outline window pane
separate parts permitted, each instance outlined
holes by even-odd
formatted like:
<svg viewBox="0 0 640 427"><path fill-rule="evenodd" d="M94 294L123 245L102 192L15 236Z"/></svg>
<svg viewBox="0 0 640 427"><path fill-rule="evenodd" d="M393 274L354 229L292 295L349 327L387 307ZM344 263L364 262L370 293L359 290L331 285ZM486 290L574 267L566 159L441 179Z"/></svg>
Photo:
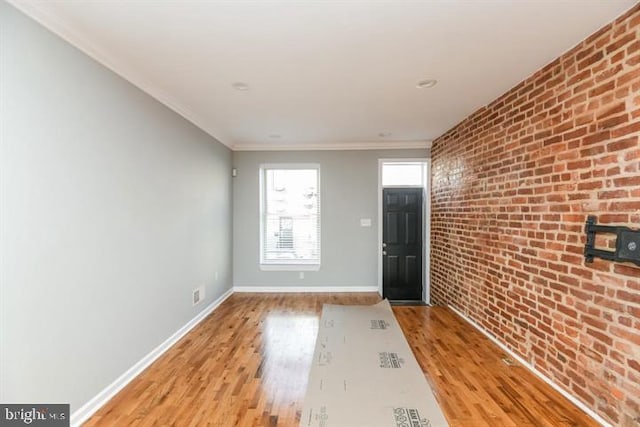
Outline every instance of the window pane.
<svg viewBox="0 0 640 427"><path fill-rule="evenodd" d="M385 186L413 185L423 185L423 163L384 163L382 166L382 185Z"/></svg>
<svg viewBox="0 0 640 427"><path fill-rule="evenodd" d="M262 263L287 264L318 264L320 259L319 238L319 212L318 169L264 169L263 208L262 226L263 232Z"/></svg>

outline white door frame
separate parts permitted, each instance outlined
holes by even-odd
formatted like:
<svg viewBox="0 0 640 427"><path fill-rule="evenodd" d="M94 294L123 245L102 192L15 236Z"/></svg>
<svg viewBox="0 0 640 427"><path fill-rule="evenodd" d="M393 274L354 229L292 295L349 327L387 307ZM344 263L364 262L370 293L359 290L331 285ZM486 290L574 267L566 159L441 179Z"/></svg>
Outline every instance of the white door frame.
<svg viewBox="0 0 640 427"><path fill-rule="evenodd" d="M423 262L423 291L422 300L429 305L430 301L430 239L431 235L430 224L430 219L431 205L430 201L431 177L431 158L389 158L387 159L378 159L378 291L381 296L383 293L383 266L382 243L383 229L382 206L382 194L383 190L382 181L382 166L386 163L395 163L418 162L424 163L425 167L424 186L417 186L405 185L400 187L417 187L424 188L423 199L423 248L422 252Z"/></svg>

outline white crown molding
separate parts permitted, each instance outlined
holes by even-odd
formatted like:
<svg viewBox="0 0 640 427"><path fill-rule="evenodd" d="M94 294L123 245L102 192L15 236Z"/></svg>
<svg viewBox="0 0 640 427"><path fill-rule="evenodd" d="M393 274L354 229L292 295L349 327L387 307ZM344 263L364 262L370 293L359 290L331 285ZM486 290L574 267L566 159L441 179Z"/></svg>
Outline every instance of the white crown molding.
<svg viewBox="0 0 640 427"><path fill-rule="evenodd" d="M236 144L231 148L235 151L286 151L337 150L367 150L408 149L430 149L432 141L428 140L423 140L419 141L389 141L381 142L377 141L373 142L332 142L305 144L295 145L297 144L270 144L266 145L256 144Z"/></svg>
<svg viewBox="0 0 640 427"><path fill-rule="evenodd" d="M371 292L378 292L378 286L322 286L320 287L306 286L236 286L233 289L234 293L342 293Z"/></svg>
<svg viewBox="0 0 640 427"><path fill-rule="evenodd" d="M322 142L307 144L287 144L267 143L263 144L243 143L233 143L233 138L207 124L207 120L196 113L190 108L162 90L148 78L117 59L96 45L89 42L90 38L67 25L55 15L42 7L44 3L33 0L6 0L13 6L88 56L138 88L193 124L215 139L234 151L299 151L322 150L375 150L398 149L430 149L431 141L424 140L418 141L381 141L345 142Z"/></svg>
<svg viewBox="0 0 640 427"><path fill-rule="evenodd" d="M71 414L70 421L71 426L75 427L79 427L129 383L150 365L168 350L184 336L209 315L229 297L233 294L233 288L229 289L182 327L131 367L113 382L82 406Z"/></svg>
<svg viewBox="0 0 640 427"><path fill-rule="evenodd" d="M536 376L542 380L584 412L604 427L612 427L612 425L601 417L585 404L577 398L562 388L557 384L538 370L533 366L501 342L493 335L487 331L472 319L468 317L455 307L450 304L447 306L456 314L489 339L501 349L519 362L524 367L530 371Z"/></svg>
<svg viewBox="0 0 640 427"><path fill-rule="evenodd" d="M85 54L149 95L217 140L232 149L232 142L231 138L205 124L205 120L188 107L179 102L165 92L160 89L146 77L133 70L96 46L88 42L89 38L74 30L40 6L41 2L33 0L6 0L10 4Z"/></svg>

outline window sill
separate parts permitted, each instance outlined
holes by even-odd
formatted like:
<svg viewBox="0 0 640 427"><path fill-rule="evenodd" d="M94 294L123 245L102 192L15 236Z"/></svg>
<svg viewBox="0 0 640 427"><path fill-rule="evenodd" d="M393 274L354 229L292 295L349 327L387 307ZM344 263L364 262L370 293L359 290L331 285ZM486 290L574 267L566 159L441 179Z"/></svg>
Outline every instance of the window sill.
<svg viewBox="0 0 640 427"><path fill-rule="evenodd" d="M265 271L319 271L320 267L320 264L260 264L260 270Z"/></svg>

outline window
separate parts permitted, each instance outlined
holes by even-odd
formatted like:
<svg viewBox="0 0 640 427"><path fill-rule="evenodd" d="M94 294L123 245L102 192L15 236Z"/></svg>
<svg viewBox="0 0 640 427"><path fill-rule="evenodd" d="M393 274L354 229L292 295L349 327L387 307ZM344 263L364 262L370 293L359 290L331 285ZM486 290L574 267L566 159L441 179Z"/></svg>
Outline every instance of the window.
<svg viewBox="0 0 640 427"><path fill-rule="evenodd" d="M422 186L425 181L425 173L424 162L391 162L382 164L382 186Z"/></svg>
<svg viewBox="0 0 640 427"><path fill-rule="evenodd" d="M260 172L261 178L261 252L260 262L262 269L279 269L283 270L318 269L320 264L320 212L319 189L319 165L263 165Z"/></svg>

